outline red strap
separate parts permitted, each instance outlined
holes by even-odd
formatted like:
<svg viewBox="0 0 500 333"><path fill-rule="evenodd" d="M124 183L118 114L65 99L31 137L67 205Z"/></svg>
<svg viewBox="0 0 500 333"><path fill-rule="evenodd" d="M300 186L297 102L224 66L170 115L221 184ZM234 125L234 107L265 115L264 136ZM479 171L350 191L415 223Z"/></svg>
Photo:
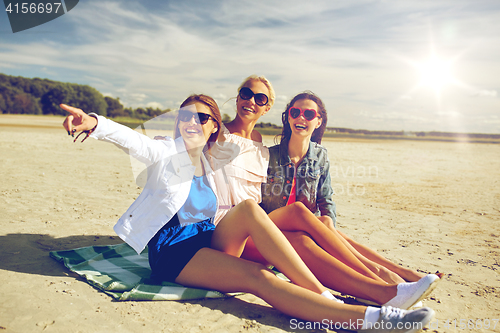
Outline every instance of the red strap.
<svg viewBox="0 0 500 333"><path fill-rule="evenodd" d="M286 205L289 205L295 202L296 200L296 178L295 175L292 182L292 186L291 190L290 195L289 197Z"/></svg>

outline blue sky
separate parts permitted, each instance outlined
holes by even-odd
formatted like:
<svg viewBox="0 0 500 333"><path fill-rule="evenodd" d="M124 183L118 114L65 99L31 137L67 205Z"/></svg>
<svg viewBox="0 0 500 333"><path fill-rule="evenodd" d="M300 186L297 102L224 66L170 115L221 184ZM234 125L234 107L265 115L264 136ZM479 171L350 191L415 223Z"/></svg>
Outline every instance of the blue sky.
<svg viewBox="0 0 500 333"><path fill-rule="evenodd" d="M266 75L274 85L277 95L277 103L261 121L278 123L287 101L300 91L311 90L323 98L329 113L329 126L376 130L438 131L500 133L500 1L433 0L375 1L362 0L342 1L232 1L81 0L77 6L65 15L43 25L13 34L5 11L0 14L0 72L9 75L46 78L53 80L91 85L106 95L119 98L128 106L154 106L175 108L190 93L205 93L215 97L224 113L233 115L237 86L249 74ZM432 56L442 64L430 70L430 74L424 75L425 63Z"/></svg>

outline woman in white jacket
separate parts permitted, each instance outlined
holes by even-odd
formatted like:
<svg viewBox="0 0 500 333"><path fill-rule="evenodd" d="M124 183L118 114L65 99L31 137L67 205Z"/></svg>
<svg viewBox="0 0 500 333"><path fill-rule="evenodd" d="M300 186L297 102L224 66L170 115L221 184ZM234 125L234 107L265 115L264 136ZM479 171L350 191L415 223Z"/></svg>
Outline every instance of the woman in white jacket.
<svg viewBox="0 0 500 333"><path fill-rule="evenodd" d="M375 308L342 304L335 301L327 290L314 276L305 265L281 232L254 200L246 200L231 209L217 227L212 223L217 207L217 200L214 192L213 172L203 154L215 140L221 127L221 117L217 105L210 97L203 95L192 95L182 103L176 122L174 139L154 140L105 118L94 114L87 115L82 110L65 105L60 106L70 114L63 123L68 133L85 132L97 139L113 143L148 166L148 179L143 191L114 227L118 235L139 253L148 245L152 277L159 280L174 281L183 285L218 290L224 292L248 292L259 296L274 307L288 315L311 321L332 323L348 329L379 332L415 332L432 319L433 311L428 308L411 311L389 308ZM294 282L289 283L277 277L263 265L239 258L249 236L253 240L260 253Z"/></svg>

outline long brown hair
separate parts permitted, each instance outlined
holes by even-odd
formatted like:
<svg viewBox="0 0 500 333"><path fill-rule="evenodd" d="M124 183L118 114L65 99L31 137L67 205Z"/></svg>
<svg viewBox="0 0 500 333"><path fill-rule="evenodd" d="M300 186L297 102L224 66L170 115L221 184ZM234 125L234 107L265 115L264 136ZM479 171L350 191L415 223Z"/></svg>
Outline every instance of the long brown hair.
<svg viewBox="0 0 500 333"><path fill-rule="evenodd" d="M209 96L202 94L193 94L186 99L181 105L180 108L184 107L190 104L196 103L200 103L206 105L211 111L217 125L217 131L214 133L212 133L207 142L208 149L216 142L221 128L222 120L221 114L217 104L214 99ZM178 126L179 122L178 118L176 118L175 123L175 127L174 138L177 138L181 136Z"/></svg>
<svg viewBox="0 0 500 333"><path fill-rule="evenodd" d="M283 126L282 133L276 137L276 139L280 138L281 144L288 144L289 141L292 134L292 132L288 118L289 114L288 110L291 107L299 100L308 99L314 102L318 105L318 112L322 120L322 124L318 128L314 130L311 137L311 141L321 144L322 138L327 125L327 112L325 108L324 104L320 98L311 91L306 91L295 96L287 105L285 110L282 114L282 120Z"/></svg>

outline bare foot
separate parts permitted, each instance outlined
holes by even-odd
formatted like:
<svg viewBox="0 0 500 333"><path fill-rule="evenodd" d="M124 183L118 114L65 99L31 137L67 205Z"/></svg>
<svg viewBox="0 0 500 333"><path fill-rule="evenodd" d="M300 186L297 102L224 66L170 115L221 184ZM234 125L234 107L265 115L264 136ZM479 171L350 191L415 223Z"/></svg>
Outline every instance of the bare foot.
<svg viewBox="0 0 500 333"><path fill-rule="evenodd" d="M419 280L423 277L427 275L429 273L424 273L411 270L412 269L401 268L402 272L401 271L400 276L406 280L408 282L415 282ZM438 271L433 274L437 275L441 280L445 274Z"/></svg>
<svg viewBox="0 0 500 333"><path fill-rule="evenodd" d="M387 267L380 266L379 268L378 266L378 271L377 275L385 281L386 283L391 284L397 284L401 283L406 282L402 277L386 268Z"/></svg>
<svg viewBox="0 0 500 333"><path fill-rule="evenodd" d="M407 268L401 268L402 272L401 270L400 276L408 282L415 282L419 280L427 275L427 273L418 272Z"/></svg>

